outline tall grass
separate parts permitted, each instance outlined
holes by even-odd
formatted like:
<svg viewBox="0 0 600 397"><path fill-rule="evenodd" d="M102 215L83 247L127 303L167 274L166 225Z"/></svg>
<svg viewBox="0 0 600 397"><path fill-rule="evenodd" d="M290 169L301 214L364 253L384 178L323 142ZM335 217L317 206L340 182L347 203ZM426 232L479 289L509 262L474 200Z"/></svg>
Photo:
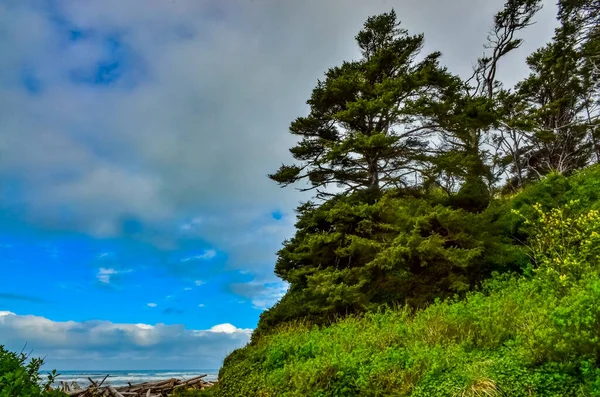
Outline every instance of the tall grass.
<svg viewBox="0 0 600 397"><path fill-rule="evenodd" d="M322 329L301 324L289 324L262 338L252 345L229 356L220 375L221 380L217 395L228 396L416 396L600 396L600 373L596 361L599 356L600 316L600 278L591 275L559 291L550 290L541 281L503 277L489 282L485 291L470 294L466 300L439 302L422 311L415 313L403 308L348 318Z"/></svg>

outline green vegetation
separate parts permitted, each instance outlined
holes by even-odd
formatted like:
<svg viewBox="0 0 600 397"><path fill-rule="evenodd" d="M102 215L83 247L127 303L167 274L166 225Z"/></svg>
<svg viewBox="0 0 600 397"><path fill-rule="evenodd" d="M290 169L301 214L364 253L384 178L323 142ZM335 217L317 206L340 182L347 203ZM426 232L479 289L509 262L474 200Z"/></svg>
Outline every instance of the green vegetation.
<svg viewBox="0 0 600 397"><path fill-rule="evenodd" d="M282 186L302 183L300 190L315 191L314 200L299 205L296 235L280 249L274 273L290 284L288 293L274 306L263 313L249 345L230 354L224 361L217 386L204 391L179 391L180 395L244 396L600 396L600 117L600 7L597 0L559 0L558 27L551 41L525 59L531 74L510 89L498 81L499 69L521 44L520 33L534 22L543 0L508 0L494 17L484 56L478 59L471 78L465 79L444 68L440 51L423 54L424 36L403 29L394 11L370 17L355 38L362 57L329 70L311 93L309 114L292 122L289 130L299 141L290 151L295 163L283 165L269 177ZM26 357L0 350L0 397L53 395L39 386L39 359L24 365Z"/></svg>
<svg viewBox="0 0 600 397"><path fill-rule="evenodd" d="M528 236L525 250L532 259L521 273L494 274L479 290L436 302L421 311L405 306L371 311L363 315L346 317L326 327L319 327L306 319L288 322L257 338L247 347L233 352L225 361L216 395L229 396L461 396L600 396L600 308L596 303L600 297L600 205L599 198L600 167L593 167L568 178L554 174L505 203L507 223L513 225L515 232Z"/></svg>
<svg viewBox="0 0 600 397"><path fill-rule="evenodd" d="M440 52L421 55L424 37L402 30L394 12L370 17L355 38L363 57L327 71L325 81L319 81L308 102L311 113L292 122L290 132L300 139L290 151L297 163L283 166L269 177L284 187L304 180L303 190L315 190L315 200L299 205L296 234L280 250L274 272L291 286L279 303L263 313L249 345L227 356L212 396L600 396L600 187L600 50L600 7L592 0L559 0L559 26L552 41L526 58L531 74L510 90L497 80L500 62L523 43L518 34L534 22L541 0L509 0L496 16L486 47L490 53L479 59L471 79L463 80L440 65Z"/></svg>
<svg viewBox="0 0 600 397"><path fill-rule="evenodd" d="M193 389L187 390L178 389L171 395L174 397L208 397L216 395L214 393L215 389L214 387L210 387L203 390L191 390Z"/></svg>
<svg viewBox="0 0 600 397"><path fill-rule="evenodd" d="M374 204L357 202L355 195L330 201L322 206L305 210L299 221L296 236L285 244L279 255L275 273L291 284L291 289L279 304L263 313L256 336L275 325L292 319L305 318L316 324L324 324L339 315L370 311L390 304L407 303L414 307L422 307L437 297L442 298L464 293L495 271L519 270L528 260L524 252L512 243L505 222L499 215L503 206L494 206L481 213L472 213L442 205L431 199L398 196L395 192L389 192Z"/></svg>
<svg viewBox="0 0 600 397"><path fill-rule="evenodd" d="M8 351L0 344L0 397L59 397L66 396L63 392L49 390L49 386L57 375L55 371L49 374L47 382L42 384L41 376L39 370L43 364L43 360L35 357L27 362L28 358L23 352L19 354Z"/></svg>
<svg viewBox="0 0 600 397"><path fill-rule="evenodd" d="M600 283L596 276L561 288L561 293L553 293L538 281L497 280L486 288L486 292L472 293L463 301L438 303L414 315L407 309L368 314L360 318L351 317L323 330L299 324L284 328L253 346L236 352L229 357L221 374L223 381L219 388L223 396L439 396L597 396L600 389L600 371L597 367L599 312L595 303L600 296Z"/></svg>

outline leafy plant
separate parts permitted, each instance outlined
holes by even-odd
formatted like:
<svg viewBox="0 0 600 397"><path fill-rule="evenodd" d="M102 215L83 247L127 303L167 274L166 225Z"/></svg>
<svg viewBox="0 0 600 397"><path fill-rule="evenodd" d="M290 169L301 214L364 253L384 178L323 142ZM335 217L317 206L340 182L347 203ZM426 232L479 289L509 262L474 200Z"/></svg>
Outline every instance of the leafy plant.
<svg viewBox="0 0 600 397"><path fill-rule="evenodd" d="M54 397L67 396L59 391L51 390L50 386L58 375L55 370L48 374L47 382L42 383L41 376L39 371L43 363L43 359L37 358L32 358L28 361L28 356L23 353L17 353L6 350L4 346L0 345L0 397Z"/></svg>
<svg viewBox="0 0 600 397"><path fill-rule="evenodd" d="M579 202L572 201L567 205L560 208L554 208L548 211L544 211L541 204L536 203L533 207L537 215L535 219L525 218L518 210L512 210L524 219L524 225L531 227L530 238L528 243L535 266L535 271L554 281L576 281L593 271L597 271L600 264L600 211L593 209L580 213L573 214L573 209Z"/></svg>

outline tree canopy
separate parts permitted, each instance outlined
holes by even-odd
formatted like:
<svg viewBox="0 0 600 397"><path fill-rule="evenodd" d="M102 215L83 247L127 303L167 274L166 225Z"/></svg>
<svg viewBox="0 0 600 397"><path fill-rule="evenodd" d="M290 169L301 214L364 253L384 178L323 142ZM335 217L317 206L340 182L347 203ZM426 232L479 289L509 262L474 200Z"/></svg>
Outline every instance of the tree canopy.
<svg viewBox="0 0 600 397"><path fill-rule="evenodd" d="M526 272L530 263L522 244L528 238L511 212L504 192L512 194L548 175L570 175L600 160L598 127L599 89L596 57L598 8L594 1L560 0L558 17L561 23L551 41L528 56L525 62L531 73L513 87L506 87L499 78L502 61L523 44L520 33L534 23L542 0L507 0L503 9L495 14L485 50L469 78L458 77L441 64L441 51L423 54L424 36L404 30L394 11L369 17L355 38L362 57L329 69L311 93L309 114L292 122L289 131L300 139L290 151L297 163L283 166L269 177L282 186L305 183L299 190L314 190L317 201L299 205L296 235L282 244L274 272L291 286L279 304L262 314L258 334L282 322L302 318L321 324L341 315L373 310L389 304L407 304L418 308L438 299L466 293L496 272Z"/></svg>
<svg viewBox="0 0 600 397"><path fill-rule="evenodd" d="M421 163L426 160L427 140L431 132L429 123L421 117L423 113L418 106L424 96L436 96L451 80L449 74L439 66L440 53L421 54L424 42L424 35L411 35L401 27L395 12L391 12L369 18L355 38L362 55L361 60L344 63L329 70L324 81L319 81L307 103L310 105L310 115L296 119L291 125L290 132L300 138L300 143L289 150L298 163L293 165L284 165L269 177L284 186L305 179L311 184L305 190L316 189L318 197L326 197L331 194L327 189L331 184L347 192L365 189L376 191L393 187L403 187L414 183L414 174L422 168Z"/></svg>

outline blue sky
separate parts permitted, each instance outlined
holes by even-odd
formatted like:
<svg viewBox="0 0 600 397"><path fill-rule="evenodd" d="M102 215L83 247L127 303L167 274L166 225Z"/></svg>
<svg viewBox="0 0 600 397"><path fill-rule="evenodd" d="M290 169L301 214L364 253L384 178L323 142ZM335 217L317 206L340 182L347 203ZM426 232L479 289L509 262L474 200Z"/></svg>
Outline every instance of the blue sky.
<svg viewBox="0 0 600 397"><path fill-rule="evenodd" d="M480 50L493 13L503 2L494 0L495 8L479 9L475 0L462 0L442 5L436 1L388 1L308 0L304 2L261 0L127 0L0 0L0 267L0 342L18 350L25 342L39 355L48 355L48 364L64 369L206 368L219 366L224 355L247 342L261 311L278 301L287 286L272 274L277 252L284 239L293 236L294 207L308 197L292 189L280 189L265 176L289 160L287 149L294 143L287 131L290 121L306 113L305 100L326 69L358 55L352 39L368 16L395 7L408 30L426 33L427 51L442 49L445 63L457 73L468 73ZM554 9L550 1L517 58L542 45L552 35ZM512 83L527 74L520 61L504 68L505 77Z"/></svg>

